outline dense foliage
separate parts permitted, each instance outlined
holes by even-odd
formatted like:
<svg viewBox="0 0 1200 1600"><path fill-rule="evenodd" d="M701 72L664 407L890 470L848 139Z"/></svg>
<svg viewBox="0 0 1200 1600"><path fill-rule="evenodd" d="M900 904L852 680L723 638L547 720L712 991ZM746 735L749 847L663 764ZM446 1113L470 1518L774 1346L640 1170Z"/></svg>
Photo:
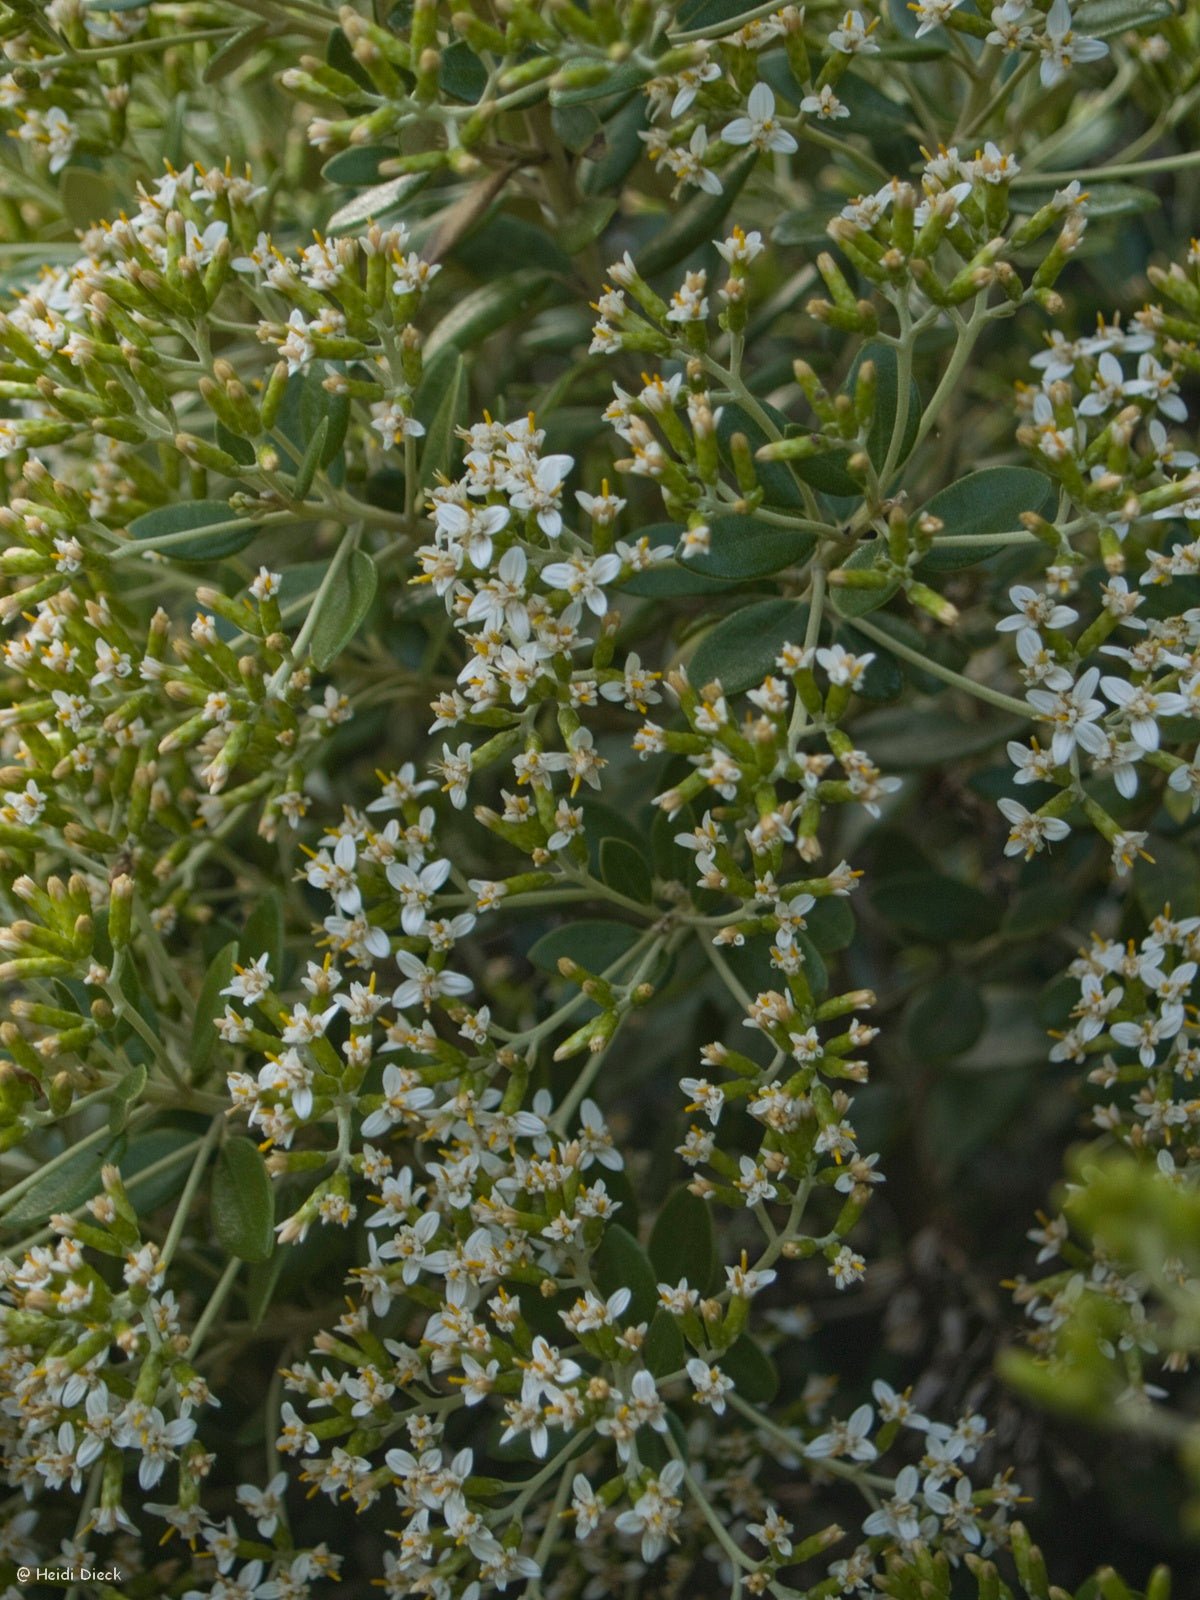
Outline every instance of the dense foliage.
<svg viewBox="0 0 1200 1600"><path fill-rule="evenodd" d="M747 6L739 0L355 0L4 0L0 5L0 524L0 948L0 1586L16 1596L288 1600L337 1592L448 1600L780 1596L1103 1596L1196 1594L1200 1421L1189 1361L1200 1348L1200 463L1189 413L1200 365L1200 245L1186 236L1200 165L1200 12L1178 0L935 0Z"/></svg>

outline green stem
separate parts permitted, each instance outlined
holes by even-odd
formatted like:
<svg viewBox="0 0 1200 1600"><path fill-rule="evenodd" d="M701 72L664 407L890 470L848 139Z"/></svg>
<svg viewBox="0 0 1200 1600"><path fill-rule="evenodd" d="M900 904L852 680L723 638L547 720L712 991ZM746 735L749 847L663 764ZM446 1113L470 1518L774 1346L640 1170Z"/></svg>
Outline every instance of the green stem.
<svg viewBox="0 0 1200 1600"><path fill-rule="evenodd" d="M903 644L865 618L855 617L854 628L862 632L883 648L937 678L1025 721L1031 720L1033 715L1029 706L1016 698L977 682L943 665L935 659Z"/></svg>
<svg viewBox="0 0 1200 1600"><path fill-rule="evenodd" d="M1185 170L1200 164L1200 148L1175 155L1156 158L1147 161L1121 163L1090 169L1080 169L1068 172L1021 172L1012 180L1014 187L1023 187L1066 184L1078 179L1083 184L1111 179L1121 179L1162 172Z"/></svg>
<svg viewBox="0 0 1200 1600"><path fill-rule="evenodd" d="M243 1264L240 1258L234 1257L227 1264L218 1282L212 1291L190 1337L188 1349L188 1359L194 1363L201 1346L230 1291Z"/></svg>
<svg viewBox="0 0 1200 1600"><path fill-rule="evenodd" d="M160 1257L161 1264L164 1269L168 1266L185 1228L191 1205L203 1176L206 1165L226 1120L223 1115L214 1117L206 1134L201 1140L162 1247Z"/></svg>

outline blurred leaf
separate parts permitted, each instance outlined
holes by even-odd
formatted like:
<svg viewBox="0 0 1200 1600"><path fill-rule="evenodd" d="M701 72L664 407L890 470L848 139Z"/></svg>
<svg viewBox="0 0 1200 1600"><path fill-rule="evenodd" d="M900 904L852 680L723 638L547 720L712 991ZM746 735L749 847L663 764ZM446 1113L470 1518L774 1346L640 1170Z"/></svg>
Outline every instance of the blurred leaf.
<svg viewBox="0 0 1200 1600"><path fill-rule="evenodd" d="M965 973L951 971L916 992L906 1008L904 1023L907 1043L912 1054L920 1059L943 1060L964 1053L975 1044L983 1030L987 1014L983 999L975 982Z"/></svg>
<svg viewBox="0 0 1200 1600"><path fill-rule="evenodd" d="M865 615L885 605L900 589L900 579L892 579L883 587L861 588L830 585L830 598L833 609L843 617L852 618ZM840 566L851 571L868 571L875 568L882 553L886 558L886 542L876 538L858 545Z"/></svg>
<svg viewBox="0 0 1200 1600"><path fill-rule="evenodd" d="M567 149L576 154L582 153L601 135L603 126L599 117L593 109L586 105L571 106L555 106L551 112L551 123L556 136Z"/></svg>
<svg viewBox="0 0 1200 1600"><path fill-rule="evenodd" d="M855 737L884 771L901 772L932 766L985 751L1021 733L1028 724L1000 713L987 712L976 721L966 721L942 709L919 704L905 706L872 712L855 723Z"/></svg>
<svg viewBox="0 0 1200 1600"><path fill-rule="evenodd" d="M719 1274L719 1266L711 1210L706 1202L694 1194L684 1184L670 1194L656 1217L649 1240L648 1252L658 1280L673 1286L685 1279L689 1286L704 1295L712 1292Z"/></svg>
<svg viewBox="0 0 1200 1600"><path fill-rule="evenodd" d="M364 190L336 210L327 221L325 231L328 235L335 236L352 232L369 221L385 222L409 199L422 189L429 179L428 172L402 175Z"/></svg>
<svg viewBox="0 0 1200 1600"><path fill-rule="evenodd" d="M737 1393L752 1405L768 1405L777 1395L779 1388L779 1374L772 1359L749 1335L743 1334L731 1347L717 1357L717 1364L734 1382Z"/></svg>
<svg viewBox="0 0 1200 1600"><path fill-rule="evenodd" d="M114 1089L108 1101L109 1109L108 1127L111 1134L117 1134L124 1128L131 1110L138 1100L147 1082L147 1069L144 1063L139 1062L128 1070Z"/></svg>
<svg viewBox="0 0 1200 1600"><path fill-rule="evenodd" d="M1175 9L1168 0L1088 0L1073 13L1073 28L1076 35L1104 38L1162 21L1173 15Z"/></svg>
<svg viewBox="0 0 1200 1600"><path fill-rule="evenodd" d="M829 896L818 900L806 917L808 935L817 949L823 953L831 953L847 948L853 939L856 927L856 920L849 899L843 896Z"/></svg>
<svg viewBox="0 0 1200 1600"><path fill-rule="evenodd" d="M478 102L487 84L488 74L486 66L474 53L464 39L457 39L441 52L439 75L440 87L449 95L461 101L472 104Z"/></svg>
<svg viewBox="0 0 1200 1600"><path fill-rule="evenodd" d="M608 837L601 842L599 857L601 879L608 887L627 897L648 904L652 899L649 869L644 858L636 848L622 838Z"/></svg>
<svg viewBox="0 0 1200 1600"><path fill-rule="evenodd" d="M213 959L208 968L197 999L194 1013L190 1056L192 1068L198 1079L203 1077L218 1037L214 1020L224 1012L224 1002L219 992L228 986L232 977L237 945L235 941L225 945Z"/></svg>
<svg viewBox="0 0 1200 1600"><path fill-rule="evenodd" d="M981 938L993 931L999 919L998 909L991 899L978 888L942 874L918 871L897 874L876 887L871 897L875 910L897 929L936 943L956 940Z"/></svg>
<svg viewBox="0 0 1200 1600"><path fill-rule="evenodd" d="M283 982L284 941L282 902L278 891L271 889L257 896L239 940L239 952L242 965L256 960L265 953L268 957L273 987L280 988Z"/></svg>
<svg viewBox="0 0 1200 1600"><path fill-rule="evenodd" d="M606 1228L600 1245L592 1259L592 1273L605 1299L621 1288L630 1288L631 1297L626 1317L632 1322L647 1321L653 1316L657 1302L657 1279L649 1258L633 1236L618 1223L610 1223Z"/></svg>
<svg viewBox="0 0 1200 1600"><path fill-rule="evenodd" d="M497 330L529 312L551 283L551 274L539 267L527 267L485 284L465 296L445 314L427 340L423 357L431 362L440 351L452 345L461 350L469 349Z"/></svg>
<svg viewBox="0 0 1200 1600"><path fill-rule="evenodd" d="M670 216L663 226L635 255L638 272L645 278L653 278L675 267L697 248L720 236L726 218L757 160L756 153L752 152L733 161L722 170L722 191L714 196L699 190Z"/></svg>
<svg viewBox="0 0 1200 1600"><path fill-rule="evenodd" d="M216 83L247 61L254 53L271 35L271 28L268 22L262 20L240 30L222 44L211 56L203 72L203 81L207 84Z"/></svg>
<svg viewBox="0 0 1200 1600"><path fill-rule="evenodd" d="M1200 915L1200 866L1193 848L1156 836L1148 847L1154 858L1150 861L1139 861L1138 870L1133 877L1133 888L1138 904L1147 920L1159 915L1167 905L1174 916L1188 918Z"/></svg>
<svg viewBox="0 0 1200 1600"><path fill-rule="evenodd" d="M894 348L876 341L870 341L858 352L842 389L846 394L853 395L858 374L866 361L874 362L876 372L876 402L866 441L867 453L877 470L882 467L888 454L898 414L900 389L897 353ZM903 463L914 445L921 415L922 405L920 392L915 379L910 377L907 409L896 464Z"/></svg>
<svg viewBox="0 0 1200 1600"><path fill-rule="evenodd" d="M1153 191L1127 183L1111 182L1087 185L1087 214L1090 222L1107 218L1134 215L1158 209L1162 202ZM1055 192L1054 187L1012 190L1011 201L1013 212L1031 214L1050 202Z"/></svg>
<svg viewBox="0 0 1200 1600"><path fill-rule="evenodd" d="M455 349L447 363L448 373L443 383L439 385L440 401L427 428L421 450L417 482L422 487L429 486L438 472L448 472L460 446L456 431L465 422L468 397L468 367L464 356Z"/></svg>
<svg viewBox="0 0 1200 1600"><path fill-rule="evenodd" d="M114 1143L77 1152L32 1186L1 1216L5 1229L23 1228L44 1223L52 1213L71 1211L100 1191L100 1170L104 1164L115 1160L118 1152L124 1148L124 1139Z"/></svg>
<svg viewBox="0 0 1200 1600"><path fill-rule="evenodd" d="M680 1370L685 1364L685 1346L683 1337L675 1318L663 1307L654 1313L642 1351L643 1358L647 1368L654 1377L659 1378Z"/></svg>
<svg viewBox="0 0 1200 1600"><path fill-rule="evenodd" d="M321 170L321 176L326 182L349 188L373 187L380 184L379 169L381 162L397 155L394 147L380 145L354 146L338 152L327 160Z"/></svg>

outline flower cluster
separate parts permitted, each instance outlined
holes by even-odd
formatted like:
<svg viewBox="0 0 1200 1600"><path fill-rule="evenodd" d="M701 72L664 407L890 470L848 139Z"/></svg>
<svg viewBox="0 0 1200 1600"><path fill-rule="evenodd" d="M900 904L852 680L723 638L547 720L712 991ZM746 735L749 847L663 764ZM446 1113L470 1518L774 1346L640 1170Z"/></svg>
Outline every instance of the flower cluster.
<svg viewBox="0 0 1200 1600"><path fill-rule="evenodd" d="M1193 1198L1199 920L1146 901L1155 850L1184 862L1198 798L1200 466L1185 433L1200 327L1200 248L1149 277L1159 301L1079 333L1071 298L1112 217L1146 201L1104 173L1170 175L1193 160L1149 145L1189 137L1198 19L1150 5L723 6L509 2L498 8L223 0L207 6L0 2L0 484L0 981L0 1227L0 1587L23 1565L119 1566L130 1592L209 1600L307 1600L328 1580L431 1600L713 1594L944 1600L970 1578L990 1597L1010 1564L1033 1600L1049 1593L983 1388L884 1365L881 1341L838 1382L820 1369L849 1318L896 1318L911 1197L901 1145L959 1116L948 1072L972 1018L913 1023L939 985L988 1010L998 986L1045 980L1007 905L1069 856L1073 899L1101 931L1071 970L1081 994L1051 1052L1099 1090L1093 1127L1185 1206ZM1089 1175L1035 1235L1050 1275L1017 1288L1055 1375L1109 1363L1103 1402L1124 1422L1187 1360L1193 1257L1095 1228ZM997 397L1040 339L1015 438Z"/></svg>

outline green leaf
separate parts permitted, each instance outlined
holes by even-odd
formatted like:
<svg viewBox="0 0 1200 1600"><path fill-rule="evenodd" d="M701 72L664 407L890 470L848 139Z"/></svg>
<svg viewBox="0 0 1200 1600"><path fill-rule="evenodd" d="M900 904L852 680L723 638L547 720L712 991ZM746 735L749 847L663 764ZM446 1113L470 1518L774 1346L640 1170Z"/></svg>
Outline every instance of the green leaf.
<svg viewBox="0 0 1200 1600"><path fill-rule="evenodd" d="M254 1263L247 1274L245 1295L247 1318L252 1328L258 1328L270 1305L283 1268L288 1256L296 1247L276 1244L271 1256L266 1261Z"/></svg>
<svg viewBox="0 0 1200 1600"><path fill-rule="evenodd" d="M424 352L426 361L432 361L440 351L450 346L463 350L470 349L494 332L520 317L527 315L542 297L551 281L551 274L538 267L528 267L485 284L463 297L441 320L428 339Z"/></svg>
<svg viewBox="0 0 1200 1600"><path fill-rule="evenodd" d="M1087 186L1087 214L1089 221L1138 214L1158 209L1161 204L1160 198L1150 190L1127 183L1111 182ZM1011 201L1014 213L1031 214L1050 201L1055 193L1054 187L1013 190Z"/></svg>
<svg viewBox="0 0 1200 1600"><path fill-rule="evenodd" d="M603 133L603 126L595 111L587 105L556 106L551 109L551 123L557 138L566 148L576 154L584 152Z"/></svg>
<svg viewBox="0 0 1200 1600"><path fill-rule="evenodd" d="M261 21L240 30L217 49L210 58L203 72L203 81L207 84L216 83L247 61L262 43L270 37L271 29L269 22Z"/></svg>
<svg viewBox="0 0 1200 1600"><path fill-rule="evenodd" d="M779 1375L772 1358L748 1335L742 1334L731 1347L717 1358L717 1364L734 1382L737 1393L751 1404L761 1405L770 1403L779 1391Z"/></svg>
<svg viewBox="0 0 1200 1600"><path fill-rule="evenodd" d="M817 249L826 249L829 245L827 230L828 223L838 212L827 209L805 208L784 213L773 226L771 236L773 243L783 246L805 246Z"/></svg>
<svg viewBox="0 0 1200 1600"><path fill-rule="evenodd" d="M463 39L458 39L442 52L439 73L439 86L451 97L470 104L478 103L487 83L488 73L484 64Z"/></svg>
<svg viewBox="0 0 1200 1600"><path fill-rule="evenodd" d="M702 574L725 579L743 579L768 575L806 560L815 546L815 537L801 531L773 526L750 516L731 515L712 518L709 522L711 544L708 552L689 558L688 568Z"/></svg>
<svg viewBox="0 0 1200 1600"><path fill-rule="evenodd" d="M70 165L59 174L59 190L64 212L68 220L74 227L83 230L110 215L115 206L115 189L110 179L100 171L81 165Z"/></svg>
<svg viewBox="0 0 1200 1600"><path fill-rule="evenodd" d="M863 588L830 586L831 607L843 617L852 618L865 615L887 603L900 589L900 579L891 579L885 586L876 588ZM848 570L855 571L874 570L882 554L886 558L886 542L876 538L858 545L841 565Z"/></svg>
<svg viewBox="0 0 1200 1600"><path fill-rule="evenodd" d="M397 152L393 147L378 145L368 146L354 146L338 152L327 160L321 170L321 176L326 182L349 188L360 188L380 184L379 168L381 162L394 156Z"/></svg>
<svg viewBox="0 0 1200 1600"><path fill-rule="evenodd" d="M657 1302L657 1279L649 1258L635 1238L619 1224L611 1223L606 1229L600 1245L592 1259L593 1276L603 1295L607 1297L623 1287L631 1289L631 1300L626 1314L632 1322L648 1321L654 1313Z"/></svg>
<svg viewBox="0 0 1200 1600"><path fill-rule="evenodd" d="M551 88L549 98L552 108L572 107L599 100L622 100L638 88L651 74L652 69L631 59L617 66L601 81L572 88ZM595 57L583 58L580 64L591 67L595 62ZM567 70L575 63L568 59L563 65Z"/></svg>
<svg viewBox="0 0 1200 1600"><path fill-rule="evenodd" d="M213 959L209 966L202 984L194 1012L191 1046L191 1064L198 1077L203 1075L210 1059L218 1037L215 1020L224 1011L224 1002L219 992L230 984L238 945L234 941L224 946Z"/></svg>
<svg viewBox="0 0 1200 1600"><path fill-rule="evenodd" d="M3 1224L8 1230L42 1224L51 1214L71 1211L100 1191L100 1172L103 1165L114 1160L117 1152L124 1147L124 1139L119 1139L114 1144L78 1152L31 1187L3 1216Z"/></svg>
<svg viewBox="0 0 1200 1600"><path fill-rule="evenodd" d="M599 919L582 919L544 934L527 953L529 961L542 971L556 973L559 959L565 955L592 973L599 974L603 972L633 947L639 937L639 930L627 924Z"/></svg>
<svg viewBox="0 0 1200 1600"><path fill-rule="evenodd" d="M719 236L721 227L756 162L757 155L750 152L722 170L723 191L714 196L700 191L678 208L665 224L636 255L637 269L644 278L652 278L676 266L698 247Z"/></svg>
<svg viewBox="0 0 1200 1600"><path fill-rule="evenodd" d="M309 439L301 461L295 472L292 488L293 498L302 502L312 485L327 441L329 430L329 417L323 417Z"/></svg>
<svg viewBox="0 0 1200 1600"><path fill-rule="evenodd" d="M983 1030L987 1016L985 1004L976 983L963 972L950 972L917 991L907 1006L904 1021L906 1039L910 1050L918 1058L935 1061L944 1060L963 1053L975 1044Z"/></svg>
<svg viewBox="0 0 1200 1600"><path fill-rule="evenodd" d="M823 494L849 499L861 498L862 487L849 473L845 467L853 452L848 448L835 448L818 455L797 461L792 464L796 476Z"/></svg>
<svg viewBox="0 0 1200 1600"><path fill-rule="evenodd" d="M647 571L634 574L620 585L620 592L640 598L661 599L685 598L697 596L731 592L738 587L736 581L708 577L692 571L690 563L686 566L677 562L671 562Z"/></svg>
<svg viewBox="0 0 1200 1600"><path fill-rule="evenodd" d="M682 1333L675 1318L664 1308L659 1308L653 1316L642 1350L643 1359L650 1373L657 1379L678 1371L685 1365L685 1346Z"/></svg>
<svg viewBox="0 0 1200 1600"><path fill-rule="evenodd" d="M152 548L161 544L164 552L173 559L183 561L209 561L238 553L252 542L258 531L257 526L251 525L225 501L201 500L173 504L157 508L134 519L128 526L130 536ZM193 538L177 538L186 533L194 533Z"/></svg>
<svg viewBox="0 0 1200 1600"><path fill-rule="evenodd" d="M860 699L882 701L895 700L904 689L904 674L896 657L856 630L848 622L835 632L834 641L854 655L874 653L875 659L870 663L858 684L856 692Z"/></svg>
<svg viewBox="0 0 1200 1600"><path fill-rule="evenodd" d="M1006 911L999 931L1003 937L1013 940L1028 939L1061 927L1068 920L1076 896L1060 879L1036 885L1017 893ZM1155 901L1155 911L1150 915L1156 915L1163 903L1161 898ZM1135 893L1143 881L1140 873L1135 881Z"/></svg>
<svg viewBox="0 0 1200 1600"><path fill-rule="evenodd" d="M817 949L823 953L832 953L847 948L852 941L856 927L856 919L848 898L844 896L828 896L818 900L806 917L808 935Z"/></svg>
<svg viewBox="0 0 1200 1600"><path fill-rule="evenodd" d="M981 542L978 548L952 548L939 550L937 538L921 565L921 572L948 571L969 567L998 553L1006 547L986 542L986 535L1020 530L1022 512L1052 513L1056 492L1048 476L1024 466L1002 466L974 472L935 494L922 510L943 520L945 536L978 536Z"/></svg>
<svg viewBox="0 0 1200 1600"><path fill-rule="evenodd" d="M644 146L639 136L646 126L646 103L643 96L635 95L603 123L603 148L597 152L594 145L589 147L580 167L579 186L584 194L595 195L613 191L618 188L642 154Z"/></svg>
<svg viewBox="0 0 1200 1600"><path fill-rule="evenodd" d="M640 852L625 840L611 836L601 841L599 858L601 880L612 890L646 904L652 901L649 869Z"/></svg>
<svg viewBox="0 0 1200 1600"><path fill-rule="evenodd" d="M127 1072L113 1091L109 1099L109 1132L115 1135L123 1129L132 1107L137 1101L147 1081L147 1069L144 1063L138 1062Z"/></svg>
<svg viewBox="0 0 1200 1600"><path fill-rule="evenodd" d="M806 508L804 498L788 463L758 462L755 469L767 506L787 510L793 509L802 511ZM725 460L731 467L730 442L735 433L745 434L753 452L767 442L770 436L754 415L735 402L728 402L722 407L717 427L718 442ZM785 415L767 402L759 401L762 412L772 422L779 437L784 437L791 425Z"/></svg>
<svg viewBox="0 0 1200 1600"><path fill-rule="evenodd" d="M465 420L468 396L468 369L465 357L456 350L447 353L448 379L439 386L440 399L424 437L417 479L420 486L431 484L438 472L448 472L459 446L456 430Z"/></svg>
<svg viewBox="0 0 1200 1600"><path fill-rule="evenodd" d="M618 202L613 196L598 196L580 200L557 231L557 238L564 251L570 256L577 254L598 238L617 210Z"/></svg>
<svg viewBox="0 0 1200 1600"><path fill-rule="evenodd" d="M342 28L335 26L329 33L326 45L325 58L327 63L345 76L356 82L365 90L373 94L375 86L370 76L355 55L348 36Z"/></svg>
<svg viewBox="0 0 1200 1600"><path fill-rule="evenodd" d="M774 668L775 658L785 642L802 643L808 620L808 607L794 601L773 599L745 606L722 620L702 638L689 663L689 677L698 687L718 678L727 693L739 693L757 684Z"/></svg>
<svg viewBox="0 0 1200 1600"><path fill-rule="evenodd" d="M250 1139L235 1137L227 1140L218 1153L212 1181L210 1207L214 1235L219 1245L229 1254L245 1261L263 1262L269 1259L275 1246L274 1227L274 1194L262 1155Z"/></svg>
<svg viewBox="0 0 1200 1600"><path fill-rule="evenodd" d="M1076 36L1091 36L1101 39L1163 21L1174 14L1174 7L1166 0L1087 0L1073 15L1073 29Z"/></svg>
<svg viewBox="0 0 1200 1600"><path fill-rule="evenodd" d="M400 176L364 190L336 210L326 224L325 232L329 235L339 235L351 232L370 220L384 222L428 182L430 173L413 173Z"/></svg>
<svg viewBox="0 0 1200 1600"><path fill-rule="evenodd" d="M264 952L268 955L273 987L279 988L283 981L284 941L282 903L278 892L272 889L260 894L245 924L239 940L240 959L243 964L257 960Z"/></svg>
<svg viewBox="0 0 1200 1600"><path fill-rule="evenodd" d="M979 939L994 931L999 919L997 907L987 895L973 886L941 874L922 871L902 873L887 879L874 890L871 898L876 911L897 929L934 943Z"/></svg>
<svg viewBox="0 0 1200 1600"><path fill-rule="evenodd" d="M699 1290L702 1295L711 1292L719 1276L719 1265L710 1206L684 1186L680 1186L669 1195L655 1221L648 1244L649 1257L660 1281L674 1285L685 1279L690 1287Z"/></svg>
<svg viewBox="0 0 1200 1600"><path fill-rule="evenodd" d="M311 641L311 655L317 670L324 671L346 647L360 627L368 612L376 592L378 577L376 567L370 555L356 548L335 581L322 595Z"/></svg>
<svg viewBox="0 0 1200 1600"><path fill-rule="evenodd" d="M200 1139L195 1129L181 1126L164 1126L139 1134L119 1163L123 1179L138 1216L148 1216L176 1198L185 1184L192 1160L199 1147ZM142 1178L141 1173L171 1157L179 1157L152 1177Z"/></svg>
<svg viewBox="0 0 1200 1600"><path fill-rule="evenodd" d="M866 715L855 724L855 736L883 770L895 772L913 771L984 752L1017 735L1028 726L1025 722L999 713L987 713L970 722L939 708L935 711L926 705L906 705Z"/></svg>

